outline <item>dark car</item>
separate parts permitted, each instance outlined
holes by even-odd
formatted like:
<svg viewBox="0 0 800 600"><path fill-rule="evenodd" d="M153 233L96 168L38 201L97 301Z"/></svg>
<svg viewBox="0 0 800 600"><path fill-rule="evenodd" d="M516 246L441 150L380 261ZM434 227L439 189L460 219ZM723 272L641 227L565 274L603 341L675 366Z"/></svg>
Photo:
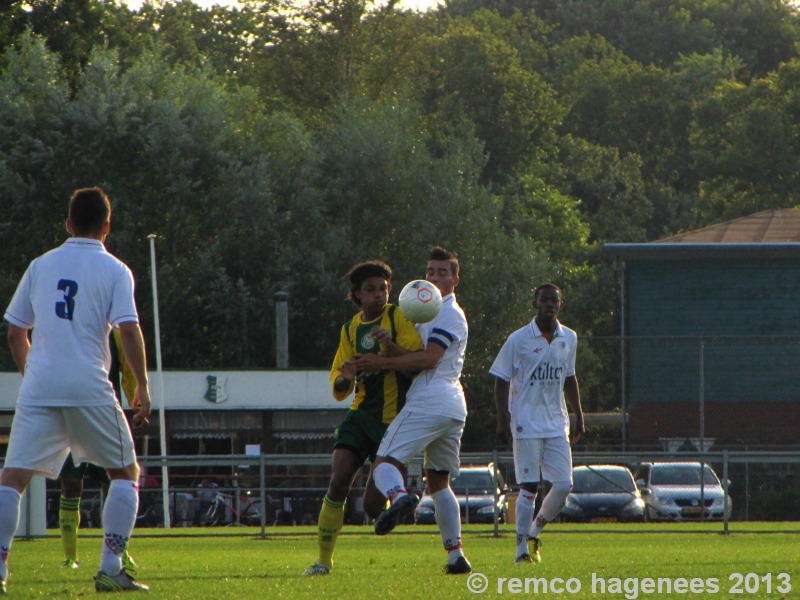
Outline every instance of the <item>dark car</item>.
<svg viewBox="0 0 800 600"><path fill-rule="evenodd" d="M645 503L635 484L632 474L627 467L614 465L588 465L573 467L573 488L560 515L562 521L577 522L603 522L608 521L631 522L642 522L645 518Z"/></svg>
<svg viewBox="0 0 800 600"><path fill-rule="evenodd" d="M490 463L489 465L461 467L459 475L451 478L451 485L459 503L462 523L493 523L495 510L498 510L499 523L506 523L508 510L506 494L509 491L499 470L497 470L497 481L496 486L493 478L494 466ZM421 499L415 511L415 524L435 524L435 509L433 500L426 492Z"/></svg>

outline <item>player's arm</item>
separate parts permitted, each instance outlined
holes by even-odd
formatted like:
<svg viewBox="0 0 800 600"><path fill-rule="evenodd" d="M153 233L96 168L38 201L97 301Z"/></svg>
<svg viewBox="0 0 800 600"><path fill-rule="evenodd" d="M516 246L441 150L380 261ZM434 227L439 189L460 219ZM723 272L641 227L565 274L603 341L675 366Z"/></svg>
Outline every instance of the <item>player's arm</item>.
<svg viewBox="0 0 800 600"><path fill-rule="evenodd" d="M399 356L411 352L416 352L422 349L423 345L415 328L410 322L405 322L405 326L400 325L398 335L399 344L392 340L391 333L378 325L371 331L371 335L386 349L385 354L392 356ZM411 380L420 371L416 370L403 370L399 372Z"/></svg>
<svg viewBox="0 0 800 600"><path fill-rule="evenodd" d="M330 379L334 398L338 401L342 401L348 397L354 388L356 372L351 360L354 356L354 351L351 344L348 339L345 327L343 327L340 333L340 343L330 371Z"/></svg>
<svg viewBox="0 0 800 600"><path fill-rule="evenodd" d="M8 329L7 338L11 354L16 365L21 374L24 375L27 357L31 345L28 335L28 329L23 328L8 322Z"/></svg>
<svg viewBox="0 0 800 600"><path fill-rule="evenodd" d="M408 352L399 356L384 356L377 354L370 354L362 356L353 361L358 370L368 372L378 370L411 371L418 371L436 368L446 349L431 339L425 349L417 352Z"/></svg>
<svg viewBox="0 0 800 600"><path fill-rule="evenodd" d="M392 356L398 356L411 351L401 346L392 340L391 333L382 327L376 325L370 332L370 334L381 346L385 348L385 353Z"/></svg>
<svg viewBox="0 0 800 600"><path fill-rule="evenodd" d="M118 329L114 329L112 333L114 338L117 352L117 358L119 366L121 388L129 407L133 405L135 395L136 381L134 375L121 349L120 333Z"/></svg>
<svg viewBox="0 0 800 600"><path fill-rule="evenodd" d="M576 375L565 377L564 390L565 399L569 404L576 418L575 427L572 437L572 443L578 443L582 438L585 432L584 417L581 404L578 381Z"/></svg>
<svg viewBox="0 0 800 600"><path fill-rule="evenodd" d="M333 387L335 399L339 401L343 400L353 391L356 374L356 369L352 362L353 361L347 361L338 368L339 372L335 377L333 381Z"/></svg>
<svg viewBox="0 0 800 600"><path fill-rule="evenodd" d="M511 424L509 408L509 395L510 383L499 377L495 376L494 396L497 413L496 434L498 442L505 444L510 443L512 438L511 429Z"/></svg>
<svg viewBox="0 0 800 600"><path fill-rule="evenodd" d="M136 388L134 395L133 407L136 411L133 417L134 428L148 424L148 418L151 412L151 401L149 392L145 345L141 330L137 321L119 323L120 339L122 350L136 382Z"/></svg>

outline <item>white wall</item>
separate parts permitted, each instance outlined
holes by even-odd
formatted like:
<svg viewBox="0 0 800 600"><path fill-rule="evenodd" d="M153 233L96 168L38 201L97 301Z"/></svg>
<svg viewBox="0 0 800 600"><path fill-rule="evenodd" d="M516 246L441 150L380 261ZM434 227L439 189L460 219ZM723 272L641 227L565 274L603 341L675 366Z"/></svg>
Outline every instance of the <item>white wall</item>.
<svg viewBox="0 0 800 600"><path fill-rule="evenodd" d="M352 401L352 396L343 402L335 402L330 388L328 371L167 371L163 373L165 405L167 409L201 409L205 410L260 409L348 409ZM19 373L0 373L0 410L13 410L21 380ZM204 398L209 391L209 376L216 377L218 382L224 382L217 387L227 398L220 402L215 403ZM159 406L161 396L159 378L156 372L150 372L150 386L154 407Z"/></svg>

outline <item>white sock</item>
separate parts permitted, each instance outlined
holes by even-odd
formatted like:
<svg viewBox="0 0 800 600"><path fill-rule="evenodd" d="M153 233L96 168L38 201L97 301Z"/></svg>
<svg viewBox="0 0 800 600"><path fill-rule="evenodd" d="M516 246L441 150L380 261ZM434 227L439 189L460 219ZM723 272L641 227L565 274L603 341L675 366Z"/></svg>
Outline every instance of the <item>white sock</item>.
<svg viewBox="0 0 800 600"><path fill-rule="evenodd" d="M116 575L122 570L122 558L133 529L138 508L138 486L132 480L116 479L111 481L104 507L102 517L104 536L100 569L111 576Z"/></svg>
<svg viewBox="0 0 800 600"><path fill-rule="evenodd" d="M459 557L464 556L461 541L461 532L460 511L458 501L452 489L448 487L431 494L435 509L435 518L439 528L444 547L448 554L448 563L453 564Z"/></svg>
<svg viewBox="0 0 800 600"><path fill-rule="evenodd" d="M528 553L528 534L533 522L536 494L530 492L525 490L520 490L515 506L515 520L516 540L517 544L516 555L518 557Z"/></svg>
<svg viewBox="0 0 800 600"><path fill-rule="evenodd" d="M407 495L403 476L399 469L389 462L382 462L376 466L373 472L373 479L378 490L393 503L397 499Z"/></svg>
<svg viewBox="0 0 800 600"><path fill-rule="evenodd" d="M572 485L566 482L555 482L552 487L545 497L539 512L534 520L529 532L530 538L537 538L545 526L557 516L564 506Z"/></svg>
<svg viewBox="0 0 800 600"><path fill-rule="evenodd" d="M20 514L20 506L21 496L16 489L3 485L0 489L0 579L4 580L8 578L7 560L13 539L15 533L18 527Z"/></svg>

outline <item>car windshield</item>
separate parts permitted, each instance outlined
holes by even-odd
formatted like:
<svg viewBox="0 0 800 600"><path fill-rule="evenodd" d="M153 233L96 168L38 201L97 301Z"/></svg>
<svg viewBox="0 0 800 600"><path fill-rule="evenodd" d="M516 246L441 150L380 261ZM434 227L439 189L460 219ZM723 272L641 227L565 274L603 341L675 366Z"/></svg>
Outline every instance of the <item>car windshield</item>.
<svg viewBox="0 0 800 600"><path fill-rule="evenodd" d="M610 469L588 468L586 469L578 469L573 472L573 493L612 493L631 492L635 491L635 485L629 472L619 469Z"/></svg>
<svg viewBox="0 0 800 600"><path fill-rule="evenodd" d="M700 464L696 465L653 465L650 480L650 485L674 485L695 486L700 485ZM703 469L703 484L708 485L719 485L719 481L711 468L706 464Z"/></svg>
<svg viewBox="0 0 800 600"><path fill-rule="evenodd" d="M462 471L459 475L451 478L451 486L456 494L489 494L493 494L493 485L491 473L487 471Z"/></svg>

